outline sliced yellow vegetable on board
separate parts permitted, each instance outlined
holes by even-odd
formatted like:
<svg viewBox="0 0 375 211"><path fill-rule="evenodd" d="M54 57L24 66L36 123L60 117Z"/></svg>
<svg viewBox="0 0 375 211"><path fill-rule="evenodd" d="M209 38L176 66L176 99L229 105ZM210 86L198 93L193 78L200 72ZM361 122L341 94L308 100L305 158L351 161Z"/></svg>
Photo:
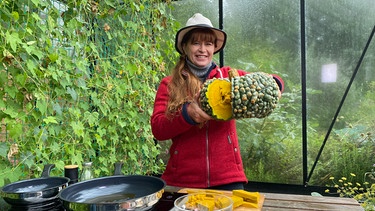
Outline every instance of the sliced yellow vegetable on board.
<svg viewBox="0 0 375 211"><path fill-rule="evenodd" d="M258 208L258 203L254 202L242 202L244 203L240 206L251 208Z"/></svg>
<svg viewBox="0 0 375 211"><path fill-rule="evenodd" d="M231 198L233 201L233 208L234 208L238 207L242 205L244 201L242 197L236 196L232 195L234 196L231 196Z"/></svg>
<svg viewBox="0 0 375 211"><path fill-rule="evenodd" d="M245 200L243 201L250 202L254 202L258 203L260 196L259 192L250 192L243 190L233 190L232 193L234 196L238 196L243 198Z"/></svg>

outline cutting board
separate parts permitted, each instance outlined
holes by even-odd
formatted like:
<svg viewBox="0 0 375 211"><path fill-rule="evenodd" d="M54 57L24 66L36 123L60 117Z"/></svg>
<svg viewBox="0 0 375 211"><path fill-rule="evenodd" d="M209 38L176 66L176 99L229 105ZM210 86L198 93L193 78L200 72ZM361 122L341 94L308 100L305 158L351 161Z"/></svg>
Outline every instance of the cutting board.
<svg viewBox="0 0 375 211"><path fill-rule="evenodd" d="M184 188L177 191L180 193L187 193L204 192L211 192L209 193L215 192L219 192L223 194L228 196L232 196L232 192L230 191L219 190L201 189L188 188ZM258 208L250 208L241 206L234 209L233 211L261 211L265 198L264 194L261 194L260 192L260 199L258 203Z"/></svg>

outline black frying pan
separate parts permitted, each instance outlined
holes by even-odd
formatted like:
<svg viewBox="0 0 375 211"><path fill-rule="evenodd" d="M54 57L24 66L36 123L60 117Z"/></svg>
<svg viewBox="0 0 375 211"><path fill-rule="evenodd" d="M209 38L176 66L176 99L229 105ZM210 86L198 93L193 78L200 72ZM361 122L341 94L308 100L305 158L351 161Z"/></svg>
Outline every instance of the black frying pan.
<svg viewBox="0 0 375 211"><path fill-rule="evenodd" d="M1 195L5 201L11 205L17 205L22 206L42 203L54 200L58 198L58 193L63 189L68 186L69 178L63 177L49 177L51 169L56 165L53 164L48 164L44 166L41 178L25 180L20 181L12 183L2 187L1 191Z"/></svg>
<svg viewBox="0 0 375 211"><path fill-rule="evenodd" d="M115 211L148 210L152 208L154 204L156 204L161 197L166 185L162 179L153 176L131 175L126 176L122 175L118 175L116 176L111 176L94 179L76 183L66 188L59 193L59 197L62 201L64 206L67 210L74 211L97 210L104 211Z"/></svg>

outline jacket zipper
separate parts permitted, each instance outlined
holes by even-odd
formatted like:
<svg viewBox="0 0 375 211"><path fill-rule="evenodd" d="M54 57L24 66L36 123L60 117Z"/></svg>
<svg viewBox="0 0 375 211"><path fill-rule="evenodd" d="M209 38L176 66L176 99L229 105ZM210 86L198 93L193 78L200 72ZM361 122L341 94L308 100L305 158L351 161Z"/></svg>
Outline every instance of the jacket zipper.
<svg viewBox="0 0 375 211"><path fill-rule="evenodd" d="M207 172L207 187L210 187L210 170L209 153L209 144L208 135L209 123L207 120L206 127L206 156ZM220 76L220 78L223 78L223 76L222 72L220 68L218 68L217 71L219 72Z"/></svg>

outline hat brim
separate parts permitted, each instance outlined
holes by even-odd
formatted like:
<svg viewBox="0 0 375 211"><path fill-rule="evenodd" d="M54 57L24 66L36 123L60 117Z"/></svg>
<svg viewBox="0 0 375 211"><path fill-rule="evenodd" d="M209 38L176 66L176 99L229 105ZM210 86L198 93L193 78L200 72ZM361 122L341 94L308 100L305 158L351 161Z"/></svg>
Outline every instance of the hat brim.
<svg viewBox="0 0 375 211"><path fill-rule="evenodd" d="M215 33L217 38L217 42L215 47L214 54L215 54L224 48L226 41L227 36L225 32L219 29L212 27L208 25L207 25L202 24L198 25L189 26L182 28L178 31L176 35L175 46L176 50L181 54L183 54L183 50L181 42L186 33L193 29L198 28L206 28L210 29Z"/></svg>

